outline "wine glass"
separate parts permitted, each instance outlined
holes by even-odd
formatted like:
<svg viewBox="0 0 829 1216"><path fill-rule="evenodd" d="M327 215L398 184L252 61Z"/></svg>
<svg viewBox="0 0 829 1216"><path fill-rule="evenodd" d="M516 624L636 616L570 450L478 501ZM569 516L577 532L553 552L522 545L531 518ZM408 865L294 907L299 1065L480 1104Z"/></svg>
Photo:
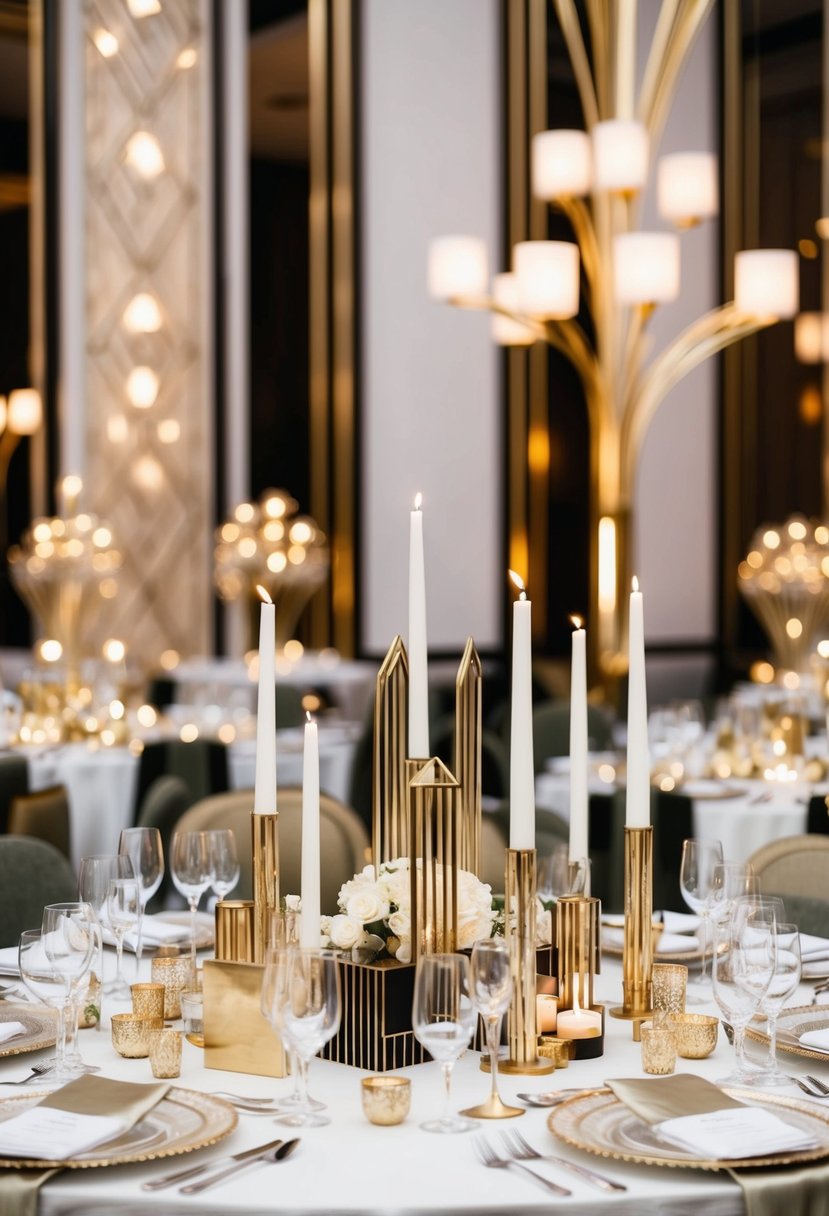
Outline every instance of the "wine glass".
<svg viewBox="0 0 829 1216"><path fill-rule="evenodd" d="M445 1091L444 1109L441 1116L420 1125L424 1130L441 1133L458 1133L472 1130L475 1126L470 1120L453 1115L451 1108L451 1078L454 1064L469 1043L475 1027L476 1013L473 1003L469 959L457 954L435 954L424 956L417 962L412 1015L414 1035L442 1067Z"/></svg>
<svg viewBox="0 0 829 1216"><path fill-rule="evenodd" d="M742 912L735 907L734 915L721 925L713 956L713 994L720 1011L733 1027L733 1039L736 1055L736 1068L728 1077L716 1082L723 1085L751 1083L753 1075L746 1062L744 1051L745 1030L752 1017L757 1011L771 984L776 968L776 939L773 913L770 921L755 908L746 907Z"/></svg>
<svg viewBox="0 0 829 1216"><path fill-rule="evenodd" d="M132 863L134 875L141 883L141 895L142 912L145 911L148 902L159 888L165 872L163 846L160 832L157 828L137 827L122 830L119 841L119 854L129 857ZM139 924L136 945L136 969L140 970L143 944L142 939L143 916Z"/></svg>
<svg viewBox="0 0 829 1216"><path fill-rule="evenodd" d="M171 849L171 873L175 886L188 901L191 915L191 955L194 972L196 968L196 915L200 898L211 884L213 877L213 855L208 833L203 831L192 831L174 834Z"/></svg>
<svg viewBox="0 0 829 1216"><path fill-rule="evenodd" d="M701 918L703 931L702 938L702 965L698 983L705 984L707 977L707 953L708 927L710 916L708 900L713 888L714 867L723 861L722 845L720 841L689 838L683 841L679 880L680 890L685 903ZM688 1003L700 1003L692 996Z"/></svg>
<svg viewBox="0 0 829 1216"><path fill-rule="evenodd" d="M472 1004L485 1021L488 1054L490 1063L491 1085L489 1098L480 1105L464 1110L462 1114L479 1118L507 1118L523 1115L524 1109L506 1105L499 1096L497 1080L499 1043L502 1018L509 1005L513 990L508 943L503 937L478 941L473 948L470 964Z"/></svg>
<svg viewBox="0 0 829 1216"><path fill-rule="evenodd" d="M760 1009L766 1014L769 1043L768 1058L763 1072L752 1073L751 1084L761 1087L787 1085L790 1079L780 1071L776 1056L777 1020L786 1002L796 991L801 979L801 958L800 935L796 924L777 920L774 932L776 943L776 963L774 973L768 990L761 1002Z"/></svg>
<svg viewBox="0 0 829 1216"><path fill-rule="evenodd" d="M107 923L116 941L117 960L116 975L111 987L113 994L120 998L128 999L130 995L129 986L123 977L122 964L124 937L128 931L136 929L142 916L141 893L141 885L135 877L110 879L107 896L106 907Z"/></svg>
<svg viewBox="0 0 829 1216"><path fill-rule="evenodd" d="M42 943L42 930L25 930L20 936L18 950L18 960L21 979L25 987L37 1001L57 1009L57 1020L56 1053L54 1067L50 1073L58 1082L63 1083L79 1075L81 1070L76 1070L67 1058L67 1010L65 985L61 976L52 970Z"/></svg>
<svg viewBox="0 0 829 1216"><path fill-rule="evenodd" d="M547 903L555 900L562 895L583 893L586 886L587 874L589 870L589 859L582 858L571 863L568 843L562 842L554 845L551 850L539 853L537 865L537 893L543 902Z"/></svg>
<svg viewBox="0 0 829 1216"><path fill-rule="evenodd" d="M107 854L109 855L89 855L82 858L79 866L78 895L80 900L89 904L94 914L100 933L104 920L110 881L119 878L134 878L134 873L132 863L129 857L124 855ZM114 981L110 981L102 986L105 993L112 993ZM99 950L102 954L102 942L99 941ZM99 969L103 972L103 960Z"/></svg>
<svg viewBox="0 0 829 1216"><path fill-rule="evenodd" d="M235 835L232 829L218 829L206 832L210 842L213 876L211 885L218 902L223 900L239 881L240 869L236 845Z"/></svg>
<svg viewBox="0 0 829 1216"><path fill-rule="evenodd" d="M94 913L87 903L78 901L47 905L43 912L41 943L42 950L41 961L45 958L46 964L62 990L62 1025L63 1043L57 1048L58 1068L68 1076L101 1071L96 1067L84 1064L77 1050L78 1006L83 983L91 965L97 941L97 928Z"/></svg>
<svg viewBox="0 0 829 1216"><path fill-rule="evenodd" d="M285 908L271 912L268 933L268 946L280 950L299 947L299 927L300 913L292 908ZM287 1045L283 1043L288 1057L288 1070L294 1079L293 1089L289 1096L279 1100L280 1108L294 1109L300 1107L321 1110L327 1109L327 1105L306 1092L303 1096L301 1085L300 1073L292 1051ZM263 1013L268 1017L263 1002Z"/></svg>
<svg viewBox="0 0 829 1216"><path fill-rule="evenodd" d="M330 1124L330 1119L312 1106L308 1099L308 1068L310 1060L336 1033L340 1026L341 1007L339 964L334 952L294 947L285 949L268 947L261 997L261 1010L292 1053L299 1081L300 1100L291 1111L278 1117L276 1122L290 1126L318 1127Z"/></svg>

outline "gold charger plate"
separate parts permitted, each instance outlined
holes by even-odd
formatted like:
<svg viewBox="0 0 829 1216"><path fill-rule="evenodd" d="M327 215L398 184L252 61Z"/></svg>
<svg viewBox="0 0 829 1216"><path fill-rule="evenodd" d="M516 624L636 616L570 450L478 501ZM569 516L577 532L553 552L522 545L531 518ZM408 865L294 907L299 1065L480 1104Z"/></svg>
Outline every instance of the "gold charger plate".
<svg viewBox="0 0 829 1216"><path fill-rule="evenodd" d="M15 1005L4 1001L0 1013L0 1024L17 1021L24 1025L25 1031L14 1038L0 1044L0 1057L8 1057L31 1052L54 1046L56 1041L56 1013L52 1010L29 1005Z"/></svg>
<svg viewBox="0 0 829 1216"><path fill-rule="evenodd" d="M642 1121L608 1089L573 1097L553 1110L547 1120L549 1130L559 1139L572 1146L608 1159L675 1168L692 1168L713 1171L768 1167L807 1163L829 1158L829 1114L808 1106L794 1099L737 1088L724 1087L723 1092L750 1105L769 1108L818 1141L819 1147L758 1157L728 1160L703 1158L661 1141L651 1127Z"/></svg>
<svg viewBox="0 0 829 1216"><path fill-rule="evenodd" d="M165 1097L134 1126L115 1139L69 1159L59 1161L38 1159L0 1158L0 1167L12 1169L35 1168L84 1169L149 1161L165 1157L182 1155L214 1144L228 1136L236 1127L238 1120L237 1113L231 1105L211 1095L173 1087ZM22 1112L45 1096L41 1090L39 1093L0 1099L0 1122Z"/></svg>
<svg viewBox="0 0 829 1216"><path fill-rule="evenodd" d="M786 1008L779 1015L777 1025L777 1048L782 1051L829 1064L829 1052L802 1045L799 1036L810 1031L821 1030L829 1030L829 1006L809 1006ZM767 1045L770 1037L764 1028L765 1018L761 1015L756 1019L757 1025L751 1024L747 1027L746 1034L748 1038Z"/></svg>

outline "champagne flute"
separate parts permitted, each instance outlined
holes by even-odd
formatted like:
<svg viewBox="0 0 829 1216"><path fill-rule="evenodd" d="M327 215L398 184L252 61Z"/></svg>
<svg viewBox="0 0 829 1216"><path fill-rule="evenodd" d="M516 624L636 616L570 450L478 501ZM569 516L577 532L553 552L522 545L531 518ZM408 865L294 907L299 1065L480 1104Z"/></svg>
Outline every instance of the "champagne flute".
<svg viewBox="0 0 829 1216"><path fill-rule="evenodd" d="M116 941L117 960L116 975L111 990L118 998L129 999L130 989L123 976L122 962L124 939L127 932L136 928L140 922L142 913L141 898L141 886L137 879L132 877L110 879L107 897L106 915L109 927Z"/></svg>
<svg viewBox="0 0 829 1216"><path fill-rule="evenodd" d="M96 924L93 911L86 902L73 901L48 905L43 910L41 945L49 970L61 987L63 998L63 1048L58 1050L58 1058L63 1057L63 1064L57 1065L63 1074L71 1076L100 1071L97 1067L84 1064L77 1050L78 1006L82 985L91 965L97 940Z"/></svg>
<svg viewBox="0 0 829 1216"><path fill-rule="evenodd" d="M516 1117L524 1114L524 1109L506 1105L499 1096L497 1079L500 1032L503 1014L509 1006L513 990L508 944L504 937L480 940L473 948L470 965L472 1003L479 1014L484 1018L490 1065L491 1082L490 1097L483 1103L460 1112L470 1117L495 1119Z"/></svg>
<svg viewBox="0 0 829 1216"><path fill-rule="evenodd" d="M239 883L240 867L237 852L235 835L232 829L217 829L206 832L210 843L213 876L211 885L218 902L225 899L228 894Z"/></svg>
<svg viewBox="0 0 829 1216"><path fill-rule="evenodd" d="M137 827L122 830L119 841L119 854L129 857L132 863L134 876L140 881L142 894L141 901L143 914L149 901L159 888L165 872L163 846L160 832L157 828ZM142 939L143 915L138 927L138 935L136 943L136 972L140 971L143 945Z"/></svg>
<svg viewBox="0 0 829 1216"><path fill-rule="evenodd" d="M134 878L134 872L130 858L124 855L109 854L107 855L89 855L82 858L79 866L78 896L80 900L89 904L95 916L99 934L99 945L97 953L101 955L100 971L103 972L102 944L100 933L103 926L110 881L117 878ZM103 985L103 992L112 993L114 980Z"/></svg>
<svg viewBox="0 0 829 1216"><path fill-rule="evenodd" d="M213 857L208 833L203 831L191 831L175 834L172 841L171 854L171 873L175 886L188 901L191 917L191 955L194 974L196 970L196 915L200 898L211 884L213 876Z"/></svg>
<svg viewBox="0 0 829 1216"><path fill-rule="evenodd" d="M779 1070L776 1054L777 1020L786 1002L795 992L800 982L802 969L800 935L796 924L777 920L774 931L776 943L776 964L770 987L761 1002L760 1009L766 1014L769 1043L769 1053L764 1071L751 1074L751 1083L756 1086L769 1087L789 1084L789 1078Z"/></svg>
<svg viewBox="0 0 829 1216"><path fill-rule="evenodd" d="M755 909L747 907L741 912L735 908L735 914L721 926L713 957L713 994L720 1011L733 1027L733 1039L736 1056L736 1070L716 1083L723 1085L751 1083L753 1075L746 1062L744 1050L745 1032L747 1025L758 1009L770 986L776 969L776 943L773 912L770 922Z"/></svg>
<svg viewBox="0 0 829 1216"><path fill-rule="evenodd" d="M714 867L723 861L722 845L720 841L689 838L683 841L679 881L681 894L685 902L701 919L703 929L702 942L702 966L698 983L704 985L707 978L707 947L709 918L708 899L713 888ZM699 998L692 998L691 1003L699 1003Z"/></svg>
<svg viewBox="0 0 829 1216"><path fill-rule="evenodd" d="M341 1006L339 962L333 952L294 947L286 949L270 946L266 955L266 963L260 1002L263 1013L292 1052L299 1080L300 1100L290 1112L280 1115L275 1122L290 1126L318 1127L330 1124L330 1119L314 1108L308 1100L308 1069L311 1058L335 1035L340 1026Z"/></svg>
<svg viewBox="0 0 829 1216"><path fill-rule="evenodd" d="M471 1121L453 1114L451 1107L451 1080L454 1064L467 1046L474 1030L476 1013L472 1000L469 960L464 956L456 954L434 954L421 957L417 964L412 1014L414 1035L440 1065L443 1071L445 1095L443 1112L439 1117L420 1124L424 1130L440 1133L458 1133L473 1130L475 1126Z"/></svg>

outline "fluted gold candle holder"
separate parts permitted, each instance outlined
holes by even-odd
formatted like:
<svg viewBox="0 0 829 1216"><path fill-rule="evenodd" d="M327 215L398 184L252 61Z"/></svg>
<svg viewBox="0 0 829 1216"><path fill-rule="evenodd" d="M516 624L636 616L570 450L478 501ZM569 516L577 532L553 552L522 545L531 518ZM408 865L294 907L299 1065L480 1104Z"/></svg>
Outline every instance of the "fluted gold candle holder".
<svg viewBox="0 0 829 1216"><path fill-rule="evenodd" d="M461 821L460 788L454 776L437 757L425 762L407 760L407 766L419 765L409 783L410 811L409 827L411 907L412 962L416 964L423 954L454 952L457 948L458 910L458 875L461 844Z"/></svg>
<svg viewBox="0 0 829 1216"><path fill-rule="evenodd" d="M258 814L254 812L251 816L253 889L254 903L254 923L253 962L264 964L270 920L273 913L279 909L279 864L277 828L278 814Z"/></svg>
<svg viewBox="0 0 829 1216"><path fill-rule="evenodd" d="M599 898L582 895L559 896L555 909L555 933L558 987L558 1011L587 1010L600 1014L602 1021L602 1032L596 1036L570 1039L570 1051L573 1059L595 1058L603 1054L604 1042L604 1005L594 1004L594 977L600 970L600 936L601 904Z"/></svg>
<svg viewBox="0 0 829 1216"><path fill-rule="evenodd" d="M555 1071L555 1061L538 1056L536 1023L537 967L535 939L536 929L536 849L510 849L506 853L505 898L505 930L509 942L513 987L513 995L508 1014L508 1034L509 1058L499 1063L499 1071L506 1074L541 1075Z"/></svg>
<svg viewBox="0 0 829 1216"><path fill-rule="evenodd" d="M480 865L482 799L482 664L472 637L467 640L456 678L455 739L453 770L459 784L462 807L462 827L460 867L478 876Z"/></svg>
<svg viewBox="0 0 829 1216"><path fill-rule="evenodd" d="M254 962L255 944L256 904L251 900L225 900L217 902L215 910L215 958L220 961Z"/></svg>
<svg viewBox="0 0 829 1216"><path fill-rule="evenodd" d="M633 1021L635 1041L640 1037L641 1022L652 1016L653 918L653 831L651 826L639 828L624 828L625 870L624 938L623 953L623 1006L610 1009L611 1016Z"/></svg>
<svg viewBox="0 0 829 1216"><path fill-rule="evenodd" d="M398 634L393 641L379 670L376 682L372 772L372 859L375 867L408 854L408 782L406 770L406 746L408 715L408 660L404 644Z"/></svg>

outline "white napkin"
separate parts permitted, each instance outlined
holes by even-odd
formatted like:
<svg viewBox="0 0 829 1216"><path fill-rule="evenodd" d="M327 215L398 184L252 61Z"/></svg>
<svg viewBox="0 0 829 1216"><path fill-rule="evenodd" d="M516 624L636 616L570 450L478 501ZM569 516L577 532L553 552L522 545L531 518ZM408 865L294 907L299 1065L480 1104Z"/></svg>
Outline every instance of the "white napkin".
<svg viewBox="0 0 829 1216"><path fill-rule="evenodd" d="M824 1051L829 1052L829 1028L805 1032L799 1036L800 1045Z"/></svg>
<svg viewBox="0 0 829 1216"><path fill-rule="evenodd" d="M59 1161L72 1157L116 1136L123 1130L123 1123L115 1118L80 1114L38 1105L0 1123L0 1155Z"/></svg>
<svg viewBox="0 0 829 1216"><path fill-rule="evenodd" d="M801 933L800 935L801 955L803 962L829 961L829 940L819 937Z"/></svg>
<svg viewBox="0 0 829 1216"><path fill-rule="evenodd" d="M26 1027L19 1021L0 1022L0 1043L5 1042L21 1034L25 1033Z"/></svg>
<svg viewBox="0 0 829 1216"><path fill-rule="evenodd" d="M189 937L189 930L188 926L171 922L165 922L163 919L145 915L142 930L142 942L144 946L152 946L186 941ZM125 935L124 943L126 948L135 951L137 944L137 932L131 931ZM102 932L104 942L109 945L115 945L115 939L110 930L104 925Z"/></svg>
<svg viewBox="0 0 829 1216"><path fill-rule="evenodd" d="M18 946L11 946L13 947L0 948L0 974L7 976L19 976Z"/></svg>
<svg viewBox="0 0 829 1216"><path fill-rule="evenodd" d="M701 925L701 918L695 914L666 910L661 913L661 922L666 933L676 934L681 933L695 933Z"/></svg>
<svg viewBox="0 0 829 1216"><path fill-rule="evenodd" d="M704 1114L685 1116L661 1122L654 1127L661 1138L708 1159L738 1159L816 1147L816 1140L771 1112L757 1107L745 1106L712 1111Z"/></svg>
<svg viewBox="0 0 829 1216"><path fill-rule="evenodd" d="M664 954L675 954L692 953L698 951L700 947L699 939L695 936L686 934L666 933L662 932L656 945L656 952ZM602 940L605 945L611 948L622 948L624 944L624 930L620 928L604 927L602 934Z"/></svg>

